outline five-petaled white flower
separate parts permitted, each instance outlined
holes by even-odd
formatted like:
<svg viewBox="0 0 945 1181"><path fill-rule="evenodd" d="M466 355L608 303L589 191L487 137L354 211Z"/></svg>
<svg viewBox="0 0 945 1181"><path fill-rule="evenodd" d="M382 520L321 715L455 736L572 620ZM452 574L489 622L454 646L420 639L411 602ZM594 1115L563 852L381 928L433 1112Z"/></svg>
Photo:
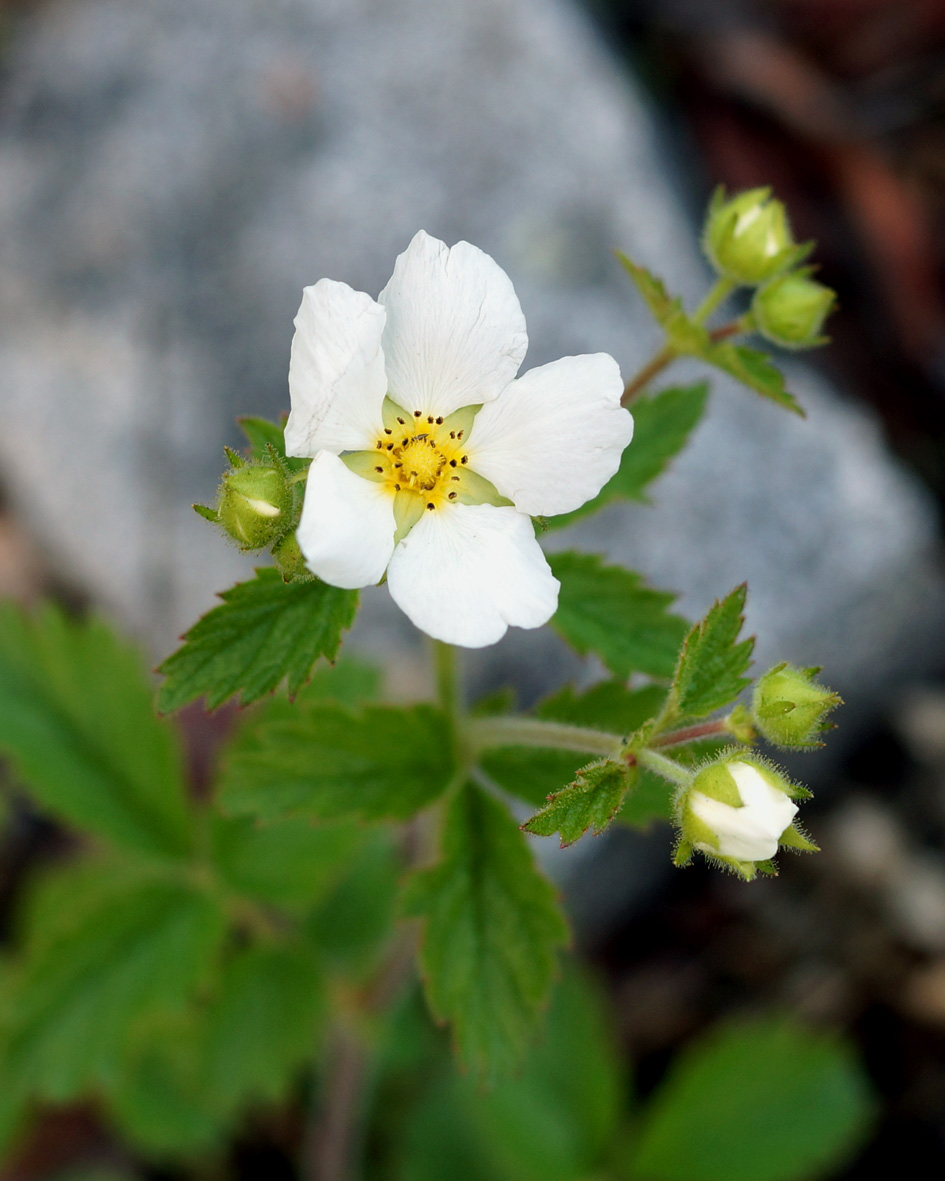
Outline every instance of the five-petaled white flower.
<svg viewBox="0 0 945 1181"><path fill-rule="evenodd" d="M292 345L289 377L291 408L285 432L288 455L312 458L297 538L309 569L329 584L353 589L376 583L386 574L391 596L417 627L441 641L478 648L499 641L509 625L531 628L544 624L556 610L559 587L535 538L531 516L567 513L592 498L615 472L634 428L630 414L620 406L622 383L617 363L606 353L567 357L515 377L528 347L524 319L511 281L491 257L464 241L451 248L420 231L396 261L392 277L376 301L340 282L324 279L305 289Z"/></svg>

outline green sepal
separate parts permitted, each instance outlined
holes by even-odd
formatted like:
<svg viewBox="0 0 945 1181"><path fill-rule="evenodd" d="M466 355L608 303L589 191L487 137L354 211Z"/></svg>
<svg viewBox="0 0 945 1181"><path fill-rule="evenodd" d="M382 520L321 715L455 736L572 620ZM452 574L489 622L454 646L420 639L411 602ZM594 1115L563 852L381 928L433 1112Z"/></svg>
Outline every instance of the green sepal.
<svg viewBox="0 0 945 1181"><path fill-rule="evenodd" d="M796 822L795 822L782 833L779 839L779 846L797 851L808 852L819 852L820 848L805 835Z"/></svg>
<svg viewBox="0 0 945 1181"><path fill-rule="evenodd" d="M219 523L219 515L216 510L208 506L194 503L192 506L193 510L202 518L213 523Z"/></svg>
<svg viewBox="0 0 945 1181"><path fill-rule="evenodd" d="M246 465L246 460L237 452L228 446L224 445L224 451L227 459L232 469L237 469Z"/></svg>

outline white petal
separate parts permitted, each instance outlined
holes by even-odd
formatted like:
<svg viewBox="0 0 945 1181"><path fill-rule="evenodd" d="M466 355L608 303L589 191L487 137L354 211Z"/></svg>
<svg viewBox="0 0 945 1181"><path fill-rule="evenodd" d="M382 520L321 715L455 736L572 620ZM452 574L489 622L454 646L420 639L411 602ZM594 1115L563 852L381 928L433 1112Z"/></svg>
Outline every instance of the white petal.
<svg viewBox="0 0 945 1181"><path fill-rule="evenodd" d="M694 790L689 797L689 805L695 815L715 832L719 839L718 849L707 850L742 861L760 861L768 859L776 854L780 837L796 815L798 808L785 793L771 786L754 766L736 762L728 765L728 770L736 784L744 806L736 808Z"/></svg>
<svg viewBox="0 0 945 1181"><path fill-rule="evenodd" d="M291 409L285 429L287 455L310 457L325 449L334 453L371 448L382 427L381 408L387 389L382 342L386 313L381 306L365 294L333 280L323 279L304 289L291 348L289 379Z"/></svg>
<svg viewBox="0 0 945 1181"><path fill-rule="evenodd" d="M514 381L497 400L483 407L476 416L468 442L469 467L488 479L524 513L549 516L572 511L596 495L618 469L622 452L633 436L633 420L629 412L619 406L624 387L616 361L605 353L568 357L533 369Z"/></svg>
<svg viewBox="0 0 945 1181"><path fill-rule="evenodd" d="M420 231L397 259L391 279L378 298L388 312L383 342L391 398L408 410L446 416L460 407L491 401L515 377L527 350L525 321L510 279L491 257L465 241L448 249L444 243Z"/></svg>
<svg viewBox="0 0 945 1181"><path fill-rule="evenodd" d="M556 609L559 587L538 544L529 518L510 507L451 505L425 514L396 549L388 570L388 583L392 598L418 628L445 642L472 648L484 647L501 639L510 624L530 629L546 623Z"/></svg>
<svg viewBox="0 0 945 1181"><path fill-rule="evenodd" d="M358 588L377 583L383 575L392 554L395 528L392 497L383 485L365 479L350 471L340 458L327 451L321 451L310 465L300 523L296 535L309 569L329 584L345 588Z"/></svg>

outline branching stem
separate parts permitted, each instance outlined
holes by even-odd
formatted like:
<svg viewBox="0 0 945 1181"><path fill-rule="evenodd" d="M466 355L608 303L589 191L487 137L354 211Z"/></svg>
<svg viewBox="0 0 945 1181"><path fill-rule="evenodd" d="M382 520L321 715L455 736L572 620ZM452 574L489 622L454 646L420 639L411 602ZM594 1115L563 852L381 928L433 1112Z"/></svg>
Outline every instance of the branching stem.
<svg viewBox="0 0 945 1181"><path fill-rule="evenodd" d="M656 747L676 746L712 737L730 734L727 718L711 721L687 727L674 731L656 736L651 741L651 746Z"/></svg>
<svg viewBox="0 0 945 1181"><path fill-rule="evenodd" d="M625 740L620 736L603 731L526 717L491 717L470 719L467 723L466 738L475 755L490 748L516 746L553 748L606 757L619 757Z"/></svg>
<svg viewBox="0 0 945 1181"><path fill-rule="evenodd" d="M637 760L639 764L675 784L680 785L688 781L691 773L688 769L669 758L652 749L645 748L637 752Z"/></svg>

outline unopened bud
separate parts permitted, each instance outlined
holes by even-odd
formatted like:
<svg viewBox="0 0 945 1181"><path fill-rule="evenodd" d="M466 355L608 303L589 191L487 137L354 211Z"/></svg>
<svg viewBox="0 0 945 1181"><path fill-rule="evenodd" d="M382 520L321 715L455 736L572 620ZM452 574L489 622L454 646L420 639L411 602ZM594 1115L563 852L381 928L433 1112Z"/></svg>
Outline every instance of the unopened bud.
<svg viewBox="0 0 945 1181"><path fill-rule="evenodd" d="M816 847L792 824L798 809L794 800L808 795L764 760L738 747L723 753L697 771L677 801L678 819L681 832L676 862L684 864L694 849L726 865L749 881L760 869L770 871L770 860L782 846L813 851Z"/></svg>
<svg viewBox="0 0 945 1181"><path fill-rule="evenodd" d="M784 348L799 349L813 347L828 342L822 334L823 324L835 305L836 292L811 278L808 268L780 275L762 286L756 293L752 302L752 311L757 328L768 339Z"/></svg>
<svg viewBox="0 0 945 1181"><path fill-rule="evenodd" d="M798 668L785 662L774 667L759 678L753 694L752 709L757 728L770 743L787 748L807 748L819 746L819 734L831 726L825 719L843 701L838 695L813 679L820 668Z"/></svg>
<svg viewBox="0 0 945 1181"><path fill-rule="evenodd" d="M809 252L810 246L799 245L793 240L784 203L772 198L770 188L756 188L726 199L721 186L712 197L703 235L703 247L711 263L723 275L741 284L755 286L797 264Z"/></svg>
<svg viewBox="0 0 945 1181"><path fill-rule="evenodd" d="M218 511L220 523L242 548L249 550L260 549L276 540L285 531L291 499L284 472L279 467L256 464L246 464L228 472L224 477L221 488Z"/></svg>

